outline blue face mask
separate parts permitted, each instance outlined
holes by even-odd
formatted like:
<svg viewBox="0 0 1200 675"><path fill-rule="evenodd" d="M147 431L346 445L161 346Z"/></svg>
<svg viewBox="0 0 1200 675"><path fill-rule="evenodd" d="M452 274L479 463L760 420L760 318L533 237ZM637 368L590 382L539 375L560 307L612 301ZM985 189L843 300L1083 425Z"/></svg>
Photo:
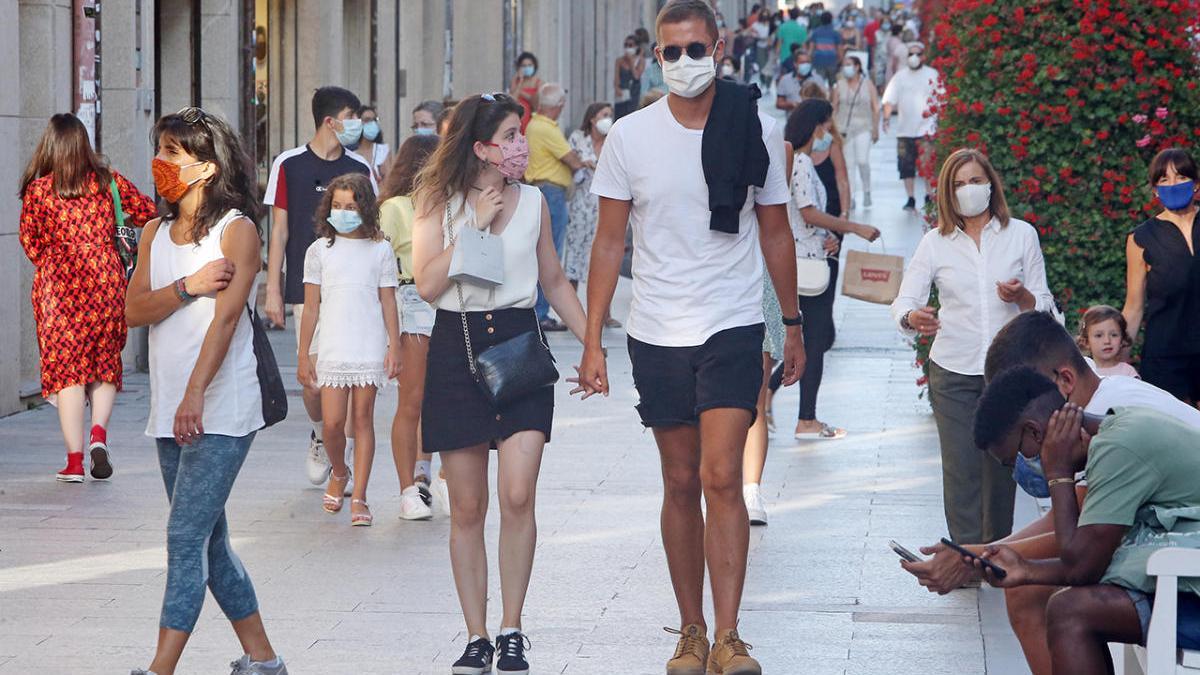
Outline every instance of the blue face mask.
<svg viewBox="0 0 1200 675"><path fill-rule="evenodd" d="M1040 457L1027 458L1018 451L1012 474L1015 482L1027 493L1036 498L1047 498L1051 495L1049 485L1045 476Z"/></svg>
<svg viewBox="0 0 1200 675"><path fill-rule="evenodd" d="M342 130L336 133L339 143L344 146L355 146L359 141L363 131L363 124L361 120L354 118L341 120Z"/></svg>
<svg viewBox="0 0 1200 675"><path fill-rule="evenodd" d="M362 223L361 215L357 211L342 209L332 209L326 221L340 234L347 234L358 228Z"/></svg>
<svg viewBox="0 0 1200 675"><path fill-rule="evenodd" d="M373 120L363 123L362 130L362 135L365 140L373 142L377 139L380 133L380 126L376 120Z"/></svg>
<svg viewBox="0 0 1200 675"><path fill-rule="evenodd" d="M521 70L523 77L528 78L533 77L536 71L535 67L532 65L524 65Z"/></svg>
<svg viewBox="0 0 1200 675"><path fill-rule="evenodd" d="M1187 209L1193 203L1195 188L1195 183L1189 179L1188 181L1174 185L1166 186L1157 186L1156 189L1157 194L1164 207L1169 210L1176 211Z"/></svg>
<svg viewBox="0 0 1200 675"><path fill-rule="evenodd" d="M834 138L830 132L826 132L823 137L814 140L812 146L812 152L817 153L828 151L831 146Z"/></svg>
<svg viewBox="0 0 1200 675"><path fill-rule="evenodd" d="M797 65L797 71L801 76L806 77L810 75L812 71L813 67L811 63L802 63Z"/></svg>
<svg viewBox="0 0 1200 675"><path fill-rule="evenodd" d="M436 135L437 131L435 128L429 127L418 127L413 129L414 134L420 136L429 136Z"/></svg>

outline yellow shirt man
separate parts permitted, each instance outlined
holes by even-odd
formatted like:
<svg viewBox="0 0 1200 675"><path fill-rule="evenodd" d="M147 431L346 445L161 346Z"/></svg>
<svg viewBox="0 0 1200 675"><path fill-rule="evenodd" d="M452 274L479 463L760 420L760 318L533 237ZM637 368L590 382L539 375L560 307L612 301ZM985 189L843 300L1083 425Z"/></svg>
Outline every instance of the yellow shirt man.
<svg viewBox="0 0 1200 675"><path fill-rule="evenodd" d="M530 150L529 162L525 176L526 181L530 183L549 182L566 189L572 185L573 172L561 159L572 151L557 122L539 113L534 113L527 126L526 134Z"/></svg>

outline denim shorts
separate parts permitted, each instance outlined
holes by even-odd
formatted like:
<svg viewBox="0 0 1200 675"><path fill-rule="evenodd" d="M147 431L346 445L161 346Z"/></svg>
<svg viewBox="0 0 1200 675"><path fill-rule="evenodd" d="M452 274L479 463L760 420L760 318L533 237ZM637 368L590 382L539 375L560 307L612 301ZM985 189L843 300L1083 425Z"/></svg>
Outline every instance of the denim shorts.
<svg viewBox="0 0 1200 675"><path fill-rule="evenodd" d="M429 337L432 333L436 312L432 306L421 298L414 284L405 284L398 287L396 295L400 319L400 329L403 334L419 335Z"/></svg>
<svg viewBox="0 0 1200 675"><path fill-rule="evenodd" d="M1177 649L1200 650L1200 597L1190 592L1183 592L1178 595L1177 614ZM1138 614L1142 629L1142 637L1140 644L1145 645L1149 630L1154 600L1154 595L1131 589L1124 589L1133 602Z"/></svg>

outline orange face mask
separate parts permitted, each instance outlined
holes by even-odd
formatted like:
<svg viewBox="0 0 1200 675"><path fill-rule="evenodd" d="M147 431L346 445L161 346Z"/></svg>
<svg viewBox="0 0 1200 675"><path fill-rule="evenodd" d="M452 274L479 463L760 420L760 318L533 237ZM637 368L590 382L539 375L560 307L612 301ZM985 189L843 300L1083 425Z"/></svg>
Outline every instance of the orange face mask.
<svg viewBox="0 0 1200 675"><path fill-rule="evenodd" d="M170 203L177 203L188 191L192 185L200 181L200 177L188 182L183 182L180 176L182 169L205 163L200 161L180 166L156 157L152 161L152 173L156 189L160 195Z"/></svg>

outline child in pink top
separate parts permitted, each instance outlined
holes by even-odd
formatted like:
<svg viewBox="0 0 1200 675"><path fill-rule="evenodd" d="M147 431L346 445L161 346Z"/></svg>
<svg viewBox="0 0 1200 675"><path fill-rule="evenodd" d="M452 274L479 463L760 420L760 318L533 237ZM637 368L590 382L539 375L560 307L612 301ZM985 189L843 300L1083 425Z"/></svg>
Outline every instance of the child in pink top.
<svg viewBox="0 0 1200 675"><path fill-rule="evenodd" d="M1125 351L1131 344L1127 331L1127 323L1122 313L1110 306L1098 305L1089 308L1084 314L1081 322L1078 343L1082 351L1094 360L1098 374L1103 377L1117 375L1140 377L1136 369L1124 360Z"/></svg>

